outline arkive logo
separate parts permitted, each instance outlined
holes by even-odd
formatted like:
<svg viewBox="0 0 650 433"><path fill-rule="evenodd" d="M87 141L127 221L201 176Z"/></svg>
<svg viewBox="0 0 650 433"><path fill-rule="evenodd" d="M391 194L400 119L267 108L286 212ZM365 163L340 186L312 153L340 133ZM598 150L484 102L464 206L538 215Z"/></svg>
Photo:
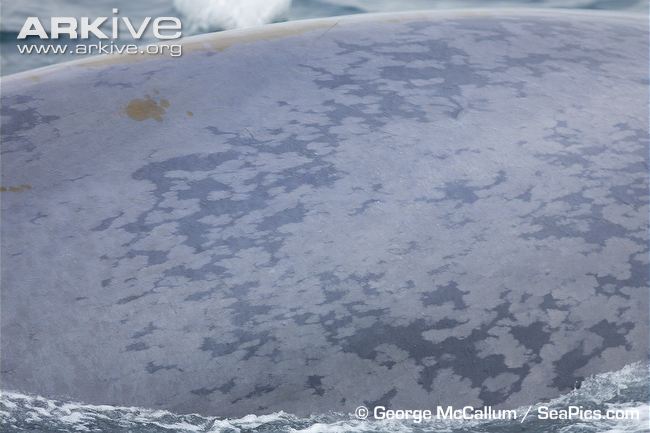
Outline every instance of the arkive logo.
<svg viewBox="0 0 650 433"><path fill-rule="evenodd" d="M16 39L25 39L31 36L35 36L41 39L57 39L61 36L66 36L71 39L88 39L92 37L100 39L117 39L121 37L130 37L135 40L139 40L150 29L155 39L164 40L176 39L182 36L182 23L178 17L146 17L139 23L135 23L128 17L118 16L119 10L114 8L112 17L97 17L93 19L86 17L50 17L49 34L46 28L38 17L27 17Z"/></svg>

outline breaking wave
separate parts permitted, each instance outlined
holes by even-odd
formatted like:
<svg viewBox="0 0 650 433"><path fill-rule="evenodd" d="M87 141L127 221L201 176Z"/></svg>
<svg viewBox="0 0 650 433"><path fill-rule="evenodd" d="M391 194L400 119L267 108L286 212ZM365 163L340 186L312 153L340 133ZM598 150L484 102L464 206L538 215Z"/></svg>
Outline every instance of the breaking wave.
<svg viewBox="0 0 650 433"><path fill-rule="evenodd" d="M183 22L186 30L192 33L203 31L249 27L263 24L285 18L291 6L291 0L174 0L174 6L184 17Z"/></svg>
<svg viewBox="0 0 650 433"><path fill-rule="evenodd" d="M8 433L28 432L112 432L153 433L173 432L248 433L408 433L441 432L464 433L506 433L510 432L545 433L650 433L650 425L648 397L648 364L634 363L618 371L597 375L586 380L580 388L546 403L538 403L556 409L564 409L571 405L590 409L636 411L640 416L636 420L560 420L548 421L529 416L523 424L518 421L425 421L421 423L399 421L358 421L353 415L333 413L302 418L282 412L262 416L250 415L237 419L200 416L195 414L183 415L161 410L103 405L92 405L54 400L7 391L0 394L0 431ZM527 407L517 411L523 413Z"/></svg>

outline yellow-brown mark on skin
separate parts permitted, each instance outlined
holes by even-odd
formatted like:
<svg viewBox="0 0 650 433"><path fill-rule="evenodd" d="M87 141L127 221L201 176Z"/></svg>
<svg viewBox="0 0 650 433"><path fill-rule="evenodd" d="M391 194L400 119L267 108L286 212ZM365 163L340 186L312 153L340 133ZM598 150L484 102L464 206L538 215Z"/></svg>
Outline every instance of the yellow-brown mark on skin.
<svg viewBox="0 0 650 433"><path fill-rule="evenodd" d="M0 186L0 192L21 192L26 191L32 189L32 186L28 184L20 184L22 185L6 187Z"/></svg>
<svg viewBox="0 0 650 433"><path fill-rule="evenodd" d="M170 106L170 102L166 99L161 99L159 103L154 100L149 96L147 96L143 99L138 98L130 101L126 108L126 112L129 117L137 121L143 121L148 119L152 119L161 122L166 109Z"/></svg>

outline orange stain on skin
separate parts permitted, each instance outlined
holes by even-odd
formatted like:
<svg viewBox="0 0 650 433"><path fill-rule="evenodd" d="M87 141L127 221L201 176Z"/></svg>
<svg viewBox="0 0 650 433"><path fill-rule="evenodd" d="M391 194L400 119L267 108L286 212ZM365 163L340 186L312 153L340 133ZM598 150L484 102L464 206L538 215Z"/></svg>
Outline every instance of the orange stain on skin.
<svg viewBox="0 0 650 433"><path fill-rule="evenodd" d="M152 119L161 122L165 113L166 109L170 106L170 102L164 98L157 102L148 95L144 98L137 98L130 101L126 107L126 114L132 119L138 121L143 121L148 119Z"/></svg>
<svg viewBox="0 0 650 433"><path fill-rule="evenodd" d="M22 185L6 187L2 186L0 188L0 192L21 192L26 191L32 189L31 185L26 184L22 184Z"/></svg>

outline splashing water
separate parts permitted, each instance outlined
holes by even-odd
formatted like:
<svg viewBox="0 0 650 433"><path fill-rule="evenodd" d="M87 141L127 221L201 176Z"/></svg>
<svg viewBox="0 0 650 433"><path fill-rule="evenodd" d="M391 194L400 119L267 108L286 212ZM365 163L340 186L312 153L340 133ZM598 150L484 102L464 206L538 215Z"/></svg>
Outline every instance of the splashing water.
<svg viewBox="0 0 650 433"><path fill-rule="evenodd" d="M262 416L250 415L237 419L227 419L197 415L181 415L161 410L64 402L12 392L2 392L0 399L0 431L8 433L29 432L110 432L156 433L171 432L250 433L426 433L450 432L455 433L507 433L511 432L544 433L650 433L650 406L648 402L648 364L636 363L617 371L598 375L586 380L580 388L542 405L555 409L564 409L571 405L591 409L633 411L639 414L639 419L603 420L542 420L530 415L522 425L519 420L507 421L446 421L440 420L418 423L411 421L361 421L350 415L333 413L302 418L282 412ZM539 403L532 408L533 412L543 404ZM524 413L527 408L520 408L517 413Z"/></svg>
<svg viewBox="0 0 650 433"><path fill-rule="evenodd" d="M174 6L184 17L184 24L187 30L193 33L221 29L229 29L256 26L286 17L291 5L291 0L174 0Z"/></svg>

